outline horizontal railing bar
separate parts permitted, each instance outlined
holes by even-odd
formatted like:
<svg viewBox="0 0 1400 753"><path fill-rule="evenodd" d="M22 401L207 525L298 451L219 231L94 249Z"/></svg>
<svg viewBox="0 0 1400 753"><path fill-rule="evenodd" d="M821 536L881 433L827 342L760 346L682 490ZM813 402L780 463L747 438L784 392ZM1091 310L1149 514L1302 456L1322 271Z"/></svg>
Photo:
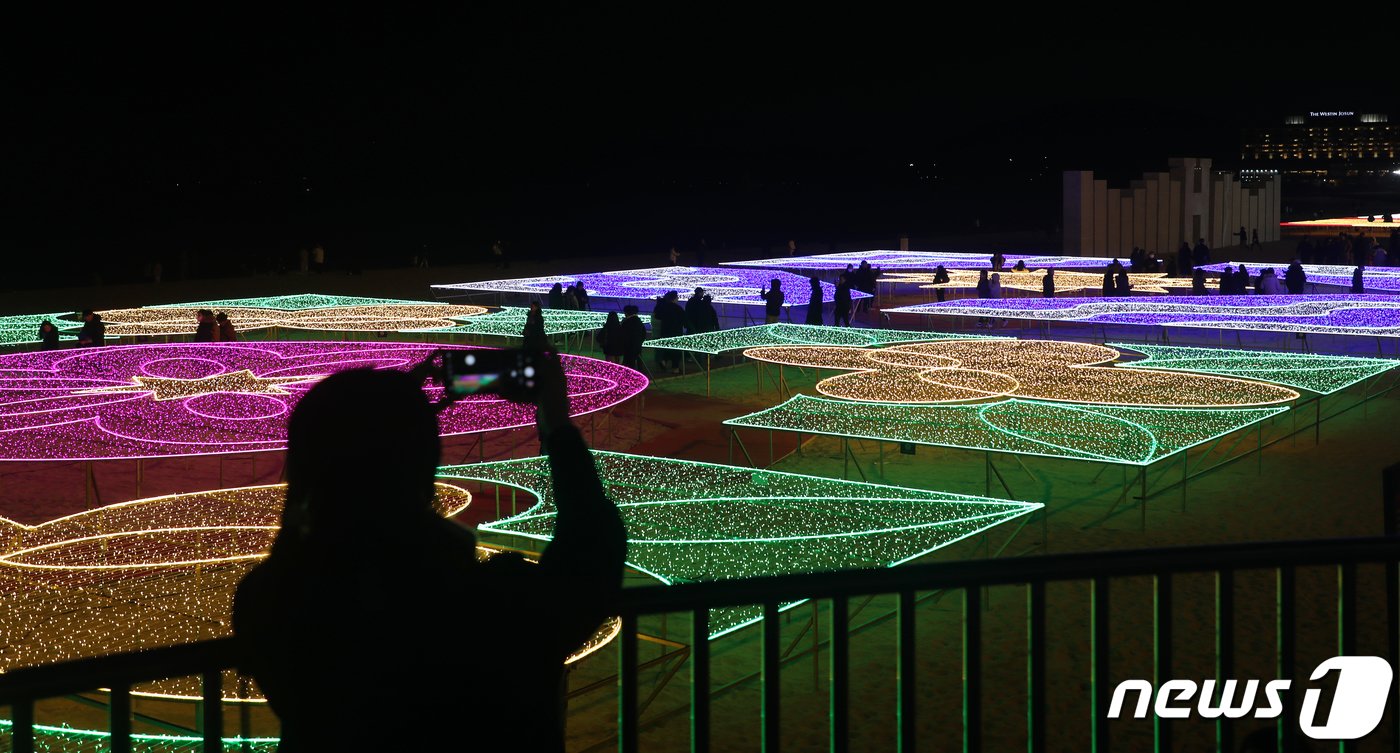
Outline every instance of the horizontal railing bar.
<svg viewBox="0 0 1400 753"><path fill-rule="evenodd" d="M1368 538L1273 542L1105 552L1070 553L1008 559L945 562L884 568L763 577L738 580L627 588L622 593L621 615L637 615L814 598L898 592L905 589L934 590L1152 575L1373 562L1400 561L1400 539ZM235 638L222 638L143 651L103 656L14 670L0 676L0 706L28 700L88 692L98 688L200 674L207 670L237 666L242 655Z"/></svg>
<svg viewBox="0 0 1400 753"><path fill-rule="evenodd" d="M844 570L623 589L621 612L647 614L689 610L703 606L710 608L758 604L771 598L783 601L849 595L894 593L906 589L930 590L1088 579L1105 576L1113 578L1237 569L1267 569L1282 566L1335 565L1346 563L1385 562L1400 559L1400 539L1375 537L1298 542L1273 542L1043 555L1010 559L966 560L859 570Z"/></svg>
<svg viewBox="0 0 1400 753"><path fill-rule="evenodd" d="M230 637L133 652L94 657L14 670L0 675L0 707L18 700L64 696L116 685L130 685L175 677L202 674L205 670L232 667L237 665L242 656L238 641Z"/></svg>

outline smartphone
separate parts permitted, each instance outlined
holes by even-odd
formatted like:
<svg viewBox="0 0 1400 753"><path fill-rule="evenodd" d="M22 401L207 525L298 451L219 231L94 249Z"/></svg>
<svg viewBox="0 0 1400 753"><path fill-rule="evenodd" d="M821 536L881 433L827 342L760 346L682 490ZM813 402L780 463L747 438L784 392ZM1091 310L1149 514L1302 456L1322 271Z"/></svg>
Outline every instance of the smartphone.
<svg viewBox="0 0 1400 753"><path fill-rule="evenodd" d="M534 353L517 349L474 349L470 350L444 350L444 388L454 395L460 396L487 393L532 394L536 389L537 372Z"/></svg>

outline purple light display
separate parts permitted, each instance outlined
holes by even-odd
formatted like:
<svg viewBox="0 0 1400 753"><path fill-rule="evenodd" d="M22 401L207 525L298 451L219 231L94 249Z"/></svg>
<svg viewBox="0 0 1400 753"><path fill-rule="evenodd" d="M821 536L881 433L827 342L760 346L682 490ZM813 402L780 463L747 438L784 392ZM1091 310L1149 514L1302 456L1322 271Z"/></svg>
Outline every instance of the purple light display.
<svg viewBox="0 0 1400 753"><path fill-rule="evenodd" d="M1355 265L1331 265L1301 264L1308 283L1345 287L1351 287ZM1363 272L1363 285L1366 291L1400 292L1400 268L1390 267L1367 267ZM1203 266L1199 268L1218 276L1227 266L1236 271L1243 264L1251 279L1256 279L1263 269L1274 269L1281 286L1289 265L1251 262L1228 262Z"/></svg>
<svg viewBox="0 0 1400 753"><path fill-rule="evenodd" d="M1305 333L1400 337L1400 297L1384 295L1335 294L1327 295L1160 296L1149 298L1024 298L993 300L968 299L887 309L887 312L913 313L931 315L993 317L1017 319L1210 328Z"/></svg>
<svg viewBox="0 0 1400 753"><path fill-rule="evenodd" d="M725 262L723 266L822 271L842 271L849 265L858 267L863 260L884 271L931 271L941 264L947 269L990 269L992 253L894 251L889 249L774 258L758 260ZM1004 269L1009 270L1022 260L1029 269L1055 268L1060 269L1101 268L1110 263L1111 259L1090 257L1014 254L1005 254Z"/></svg>
<svg viewBox="0 0 1400 753"><path fill-rule="evenodd" d="M50 351L0 356L0 460L75 460L156 457L285 450L287 418L300 397L323 377L335 372L357 368L408 370L441 347L465 347L400 343L269 342L261 343L190 343ZM613 363L564 354L563 361L574 416L605 409L641 392L649 382L641 373ZM465 398L438 414L442 435L464 434L531 425L535 409L487 395ZM440 387L425 388L432 400L440 397Z"/></svg>
<svg viewBox="0 0 1400 753"><path fill-rule="evenodd" d="M680 294L682 304L696 287L702 287L718 303L762 306L766 303L759 295L760 289L768 286L773 279L779 279L785 295L785 306L799 306L808 304L810 287L808 278L786 272L766 270L674 266L655 268L572 275L494 280L432 286L438 289L460 291L517 293L547 295L554 284L571 285L582 281L590 297L642 300L655 298L674 290ZM822 282L823 303L834 302L835 288L831 283ZM852 291L852 299L870 297L859 291Z"/></svg>

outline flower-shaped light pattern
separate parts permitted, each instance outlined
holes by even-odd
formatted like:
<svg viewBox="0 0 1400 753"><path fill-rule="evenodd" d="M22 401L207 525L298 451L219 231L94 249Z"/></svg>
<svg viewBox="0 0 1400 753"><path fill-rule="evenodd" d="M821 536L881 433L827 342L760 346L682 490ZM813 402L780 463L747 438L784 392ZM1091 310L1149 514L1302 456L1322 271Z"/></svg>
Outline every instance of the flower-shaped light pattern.
<svg viewBox="0 0 1400 753"><path fill-rule="evenodd" d="M882 280L886 282L917 284L924 289L975 289L980 278L980 272L968 270L949 270L949 281L945 283L934 283L934 273L894 273L883 276ZM1097 272L1056 271L1054 275L1056 292L1064 292L1102 289L1103 273ZM1004 270L998 273L1002 288L1042 293L1045 269L1020 271ZM1172 280L1163 273L1128 273L1133 292L1141 294L1165 294L1169 291L1164 285ZM1190 280L1176 280L1174 287L1190 287Z"/></svg>
<svg viewBox="0 0 1400 753"><path fill-rule="evenodd" d="M1023 298L992 300L967 299L886 309L886 313L912 313L928 315L992 317L1034 320L1170 326L1219 329L1391 337L1400 336L1400 296L1359 294L1333 294L1329 295L1301 295L1169 296L1149 298L1061 298L1051 299Z"/></svg>
<svg viewBox="0 0 1400 753"><path fill-rule="evenodd" d="M28 527L0 517L0 597L7 607L0 611L0 673L21 667L230 636L233 593L244 575L267 554L279 527L285 484L171 495L116 504ZM201 695L198 678L175 678L138 686L137 694L195 699ZM443 517L453 517L471 504L471 493L453 484L438 483L434 506ZM601 647L616 634L619 624L614 618L605 625L567 661L574 662ZM239 698L235 677L226 677L225 698ZM477 555L486 559L501 550L483 545ZM255 688L250 700L262 700Z"/></svg>
<svg viewBox="0 0 1400 753"><path fill-rule="evenodd" d="M779 279L786 298L785 306L806 305L809 299L810 279L789 273L747 269L673 266L586 274L484 281L432 286L443 290L517 293L546 295L556 282L568 286L582 281L591 298L652 299L674 290L686 297L697 287L703 287L720 304L764 305L765 301L759 296L760 289L769 285L772 279ZM834 285L822 283L824 302L834 302ZM852 299L870 297L859 291L852 291Z"/></svg>
<svg viewBox="0 0 1400 753"><path fill-rule="evenodd" d="M26 344L39 342L38 331L41 324L45 321L51 321L56 327L77 326L63 320L69 313L18 315L0 316L0 346ZM59 339L68 341L75 340L75 336L68 334L62 334Z"/></svg>
<svg viewBox="0 0 1400 753"><path fill-rule="evenodd" d="M872 250L774 258L758 260L723 262L724 266L750 267L823 271L842 271L849 265L858 267L863 260L887 272L896 270L913 271L931 271L941 264L947 269L990 269L992 253L985 253ZM1104 258L1046 255L1004 254L1006 271L1010 269L1020 260L1033 270L1052 267L1057 269L1078 268L1099 268L1112 261Z"/></svg>
<svg viewBox="0 0 1400 753"><path fill-rule="evenodd" d="M1147 357L1140 360L1116 363L1117 367L1159 370L1179 370L1267 381L1324 394L1331 394L1364 380L1400 367L1400 360L1284 352L1110 343L1111 347L1144 353Z"/></svg>
<svg viewBox="0 0 1400 753"><path fill-rule="evenodd" d="M1283 408L1158 408L1050 403L1011 399L986 403L949 405L922 405L858 402L797 395L778 406L726 421L725 425L967 449L1146 466L1175 453L1253 425L1287 410Z"/></svg>
<svg viewBox="0 0 1400 753"><path fill-rule="evenodd" d="M856 401L920 404L982 400L1006 397L1113 405L1189 407L1234 407L1281 403L1300 397L1294 390L1255 381L1171 371L1124 370L1104 367L1121 356L1118 351L1104 346L1060 341L974 340L909 344L880 349L803 346L752 348L744 354L758 360L795 366L853 370L818 382L817 390L825 395Z"/></svg>
<svg viewBox="0 0 1400 753"><path fill-rule="evenodd" d="M690 461L594 451L594 460L606 491L618 505L628 532L628 564L667 583L688 582L865 567L894 566L1040 508L1040 504L862 483ZM520 515L478 527L488 542L492 532L545 541L552 536L555 517L554 490L547 458L533 458L439 469L439 476L487 481L524 489L540 501ZM711 638L761 619L757 607L712 610Z"/></svg>
<svg viewBox="0 0 1400 753"><path fill-rule="evenodd" d="M148 308L175 308L196 310L202 308L222 308L226 307L245 308L265 308L291 311L349 306L402 305L420 305L426 302L413 300L303 293L299 294L212 300L159 305Z"/></svg>
<svg viewBox="0 0 1400 753"><path fill-rule="evenodd" d="M407 332L450 328L461 320L486 313L485 307L422 302L360 305L340 305L320 308L282 309L267 307L222 306L217 309L226 314L237 329L244 332L276 327L290 329L342 332L354 331ZM107 310L101 312L108 337L192 334L196 327L196 308L164 307Z"/></svg>
<svg viewBox="0 0 1400 753"><path fill-rule="evenodd" d="M674 349L715 354L727 351L764 346L792 345L872 346L894 343L917 342L945 339L1002 339L994 336L959 335L931 332L778 323L721 330L710 332L650 340L642 347Z"/></svg>
<svg viewBox="0 0 1400 753"><path fill-rule="evenodd" d="M1329 285L1350 288L1356 265L1335 265L1301 264L1308 283ZM1363 272L1363 287L1369 291L1400 292L1400 268L1392 267L1368 267ZM1228 262L1203 266L1198 268L1219 275L1227 266L1235 272L1242 264L1252 279L1256 279L1262 270L1268 268L1274 269L1281 286L1285 274L1289 265L1252 262Z"/></svg>
<svg viewBox="0 0 1400 753"><path fill-rule="evenodd" d="M370 367L409 370L441 346L404 343L264 342L260 343L194 343L63 350L0 356L0 460L39 460L129 458L284 450L287 420L297 400L321 378L341 370ZM595 359L565 355L563 360L574 416L603 409L639 393L648 384L644 376L628 368ZM444 436L531 425L535 409L488 395L474 395L457 402L438 415ZM427 388L430 398L440 397L440 388Z"/></svg>
<svg viewBox="0 0 1400 753"><path fill-rule="evenodd" d="M529 309L522 307L502 307L500 311L468 317L466 322L450 327L445 327L434 331L482 335L521 337ZM547 336L597 330L603 327L608 315L608 311L586 311L551 309L541 309ZM650 314L639 314L638 318L646 325L650 322Z"/></svg>

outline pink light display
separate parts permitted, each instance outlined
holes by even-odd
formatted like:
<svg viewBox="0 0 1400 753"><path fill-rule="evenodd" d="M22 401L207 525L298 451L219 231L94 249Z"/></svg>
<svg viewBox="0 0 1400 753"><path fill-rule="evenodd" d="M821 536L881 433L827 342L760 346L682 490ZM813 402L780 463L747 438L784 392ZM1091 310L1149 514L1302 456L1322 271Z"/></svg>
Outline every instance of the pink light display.
<svg viewBox="0 0 1400 753"><path fill-rule="evenodd" d="M257 343L189 343L49 351L0 356L0 460L92 460L285 450L286 421L297 400L319 380L334 372L357 368L409 370L439 348L466 349L462 346L401 343L265 342ZM644 390L648 381L642 374L614 363L564 354L563 361L574 416L608 408ZM446 436L532 425L535 409L486 394L463 399L439 414L441 433ZM440 397L440 387L425 388L432 400Z"/></svg>

